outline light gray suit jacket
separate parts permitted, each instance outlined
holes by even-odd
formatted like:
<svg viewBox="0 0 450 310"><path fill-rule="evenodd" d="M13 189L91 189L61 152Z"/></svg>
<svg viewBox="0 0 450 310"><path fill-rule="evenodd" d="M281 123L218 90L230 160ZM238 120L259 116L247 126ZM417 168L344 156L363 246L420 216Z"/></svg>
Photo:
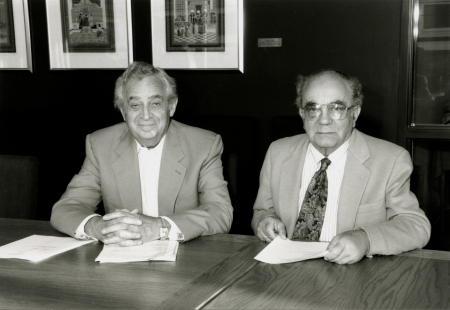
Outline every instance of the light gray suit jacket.
<svg viewBox="0 0 450 310"><path fill-rule="evenodd" d="M357 228L362 228L367 232L370 242L370 250L369 255L378 254L388 255L396 254L425 246L430 238L431 226L423 211L419 207L416 197L410 190L410 176L413 168L409 154L406 150L392 143L368 136L354 129L351 135L345 169L340 191L337 220L337 234ZM254 206L252 225L256 235L258 223L267 216L276 216L286 225L288 238L292 238L293 232L299 209L299 193L304 162L309 142L308 137L304 134L278 140L272 143L268 151L261 171L259 192Z"/></svg>
<svg viewBox="0 0 450 310"><path fill-rule="evenodd" d="M221 156L223 149L221 137L215 133L190 126L171 120L162 154L158 193L158 201L159 215L166 216L175 222L187 240L200 236L228 232L231 226L233 213L226 182L223 178ZM89 134L86 139L86 157L79 173L73 178L59 201L52 207L51 224L58 230L72 236L81 222L96 211L98 203L103 199L106 214L118 209L138 209L142 214L142 199L136 142L125 122Z"/></svg>

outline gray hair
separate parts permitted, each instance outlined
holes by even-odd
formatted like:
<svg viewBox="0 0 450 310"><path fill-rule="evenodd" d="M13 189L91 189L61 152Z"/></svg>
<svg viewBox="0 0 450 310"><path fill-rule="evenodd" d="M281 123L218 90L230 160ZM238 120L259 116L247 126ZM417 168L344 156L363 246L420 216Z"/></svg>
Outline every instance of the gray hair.
<svg viewBox="0 0 450 310"><path fill-rule="evenodd" d="M166 99L170 105L171 104L174 103L178 98L175 80L171 77L162 69L154 66L145 62L136 61L132 63L116 81L114 97L114 105L116 109L121 110L124 104L124 90L127 83L132 79L142 80L144 77L154 76L158 77L165 86L166 93L167 97Z"/></svg>
<svg viewBox="0 0 450 310"><path fill-rule="evenodd" d="M314 79L326 75L330 75L342 78L346 83L348 87L352 90L353 105L357 105L362 106L363 101L362 86L360 82L356 77L352 77L342 72L335 70L323 69L306 76L299 75L297 78L296 87L297 92L297 96L295 101L295 105L299 108L303 108L303 93L306 85Z"/></svg>

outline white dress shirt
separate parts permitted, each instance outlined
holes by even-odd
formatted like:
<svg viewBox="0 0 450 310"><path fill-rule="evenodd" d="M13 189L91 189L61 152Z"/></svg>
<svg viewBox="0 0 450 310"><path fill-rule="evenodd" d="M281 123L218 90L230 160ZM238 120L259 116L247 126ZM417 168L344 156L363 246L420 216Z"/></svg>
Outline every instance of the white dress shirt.
<svg viewBox="0 0 450 310"><path fill-rule="evenodd" d="M162 152L165 140L165 135L156 147L150 149L142 147L136 140L137 148L142 198L142 206L143 214L148 216L157 217L159 216L158 211L158 186ZM184 236L175 223L170 219L164 216L160 216L171 224L171 228L168 237L171 240L184 240ZM75 238L80 239L91 239L91 237L87 236L84 229L85 225L89 219L95 216L100 216L97 214L93 214L84 219L82 223L79 225L75 234Z"/></svg>
<svg viewBox="0 0 450 310"><path fill-rule="evenodd" d="M158 185L162 151L165 140L165 135L156 147L150 149L142 147L136 140L139 165L140 178L142 198L142 206L143 214L154 217L158 217Z"/></svg>
<svg viewBox="0 0 450 310"><path fill-rule="evenodd" d="M331 154L327 157L331 162L326 171L328 182L328 189L327 202L323 225L319 241L330 242L336 234L337 228L337 216L339 200L339 195L347 156L347 152L349 144L349 139ZM308 147L302 174L302 181L299 196L299 213L309 184L315 172L319 170L321 166L320 161L325 157L310 143Z"/></svg>

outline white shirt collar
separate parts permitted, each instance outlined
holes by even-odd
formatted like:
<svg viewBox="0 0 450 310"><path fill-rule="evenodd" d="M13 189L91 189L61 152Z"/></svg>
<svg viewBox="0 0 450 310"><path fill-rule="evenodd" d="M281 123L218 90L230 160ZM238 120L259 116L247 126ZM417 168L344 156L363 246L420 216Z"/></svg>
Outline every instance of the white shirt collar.
<svg viewBox="0 0 450 310"><path fill-rule="evenodd" d="M347 139L341 146L328 156L328 158L331 162L330 168L331 168L340 161L344 158L347 153L348 148L350 139ZM320 167L320 162L325 156L321 153L310 143L309 144L308 149L311 153L313 157L315 162L317 163L318 167Z"/></svg>
<svg viewBox="0 0 450 310"><path fill-rule="evenodd" d="M138 152L138 155L141 150L142 149L146 149L151 152L157 153L161 153L163 148L166 136L167 135L164 135L159 143L156 147L149 149L145 147L141 146L137 140L135 140L137 145L137 154Z"/></svg>

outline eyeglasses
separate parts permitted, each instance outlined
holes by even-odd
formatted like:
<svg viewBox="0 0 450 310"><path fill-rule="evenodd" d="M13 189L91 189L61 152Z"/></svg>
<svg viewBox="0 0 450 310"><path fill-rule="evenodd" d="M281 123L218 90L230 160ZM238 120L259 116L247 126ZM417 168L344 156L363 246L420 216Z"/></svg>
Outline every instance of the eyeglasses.
<svg viewBox="0 0 450 310"><path fill-rule="evenodd" d="M337 120L341 120L346 118L347 114L347 110L356 107L357 105L349 107L346 107L344 104L340 103L332 103L320 105L318 104L314 104L310 103L305 106L305 107L300 109L305 111L308 119L313 120L317 119L321 114L322 112L322 106L326 106L328 114L332 119Z"/></svg>

